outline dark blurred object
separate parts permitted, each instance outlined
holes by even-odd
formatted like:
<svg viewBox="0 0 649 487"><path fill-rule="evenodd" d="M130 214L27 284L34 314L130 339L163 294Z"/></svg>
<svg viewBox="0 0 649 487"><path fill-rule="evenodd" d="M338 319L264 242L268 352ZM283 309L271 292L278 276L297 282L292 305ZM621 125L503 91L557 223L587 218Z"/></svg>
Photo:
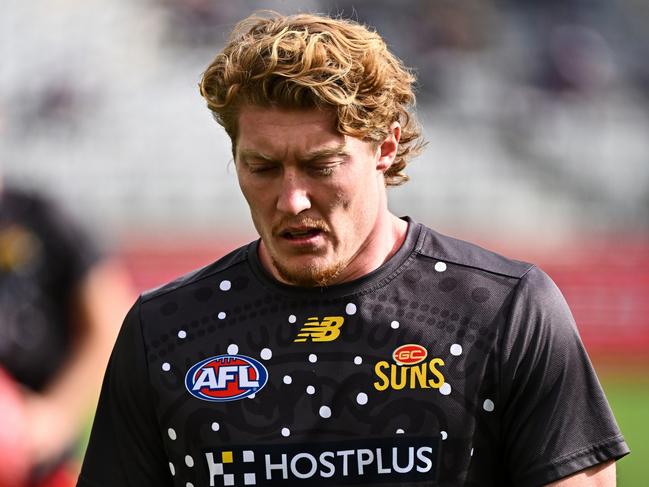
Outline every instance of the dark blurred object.
<svg viewBox="0 0 649 487"><path fill-rule="evenodd" d="M12 102L14 106L13 112L15 119L10 128L17 130L26 135L32 135L36 129L42 134L52 134L57 137L63 135L73 135L82 130L85 118L93 109L97 109L97 97L85 93L82 88L72 81L65 79L48 79L44 84L25 89L18 94Z"/></svg>
<svg viewBox="0 0 649 487"><path fill-rule="evenodd" d="M321 0L322 9L331 14L338 14L374 28L382 33L392 51L403 60L407 66L417 66L416 73L418 80L418 103L431 103L443 101L445 70L451 66L454 58L486 49L490 44L494 36L496 19L492 7L489 3L472 0L464 2L455 2L451 0L441 0L433 2L426 0L406 0L399 3L399 8L395 8L395 4L390 2L375 2L371 0L352 1L348 0Z"/></svg>
<svg viewBox="0 0 649 487"><path fill-rule="evenodd" d="M521 48L527 55L527 66L530 71L527 81L538 87L558 95L573 93L585 95L593 95L616 84L624 83L642 89L644 72L649 68L649 60L646 55L647 48L646 11L644 19L640 2L627 1L577 0L539 2L531 0L522 1L504 0L500 2L503 17L511 27L521 33L520 39L525 43Z"/></svg>
<svg viewBox="0 0 649 487"><path fill-rule="evenodd" d="M0 366L7 373L3 383L7 394L0 418L0 430L21 440L0 440L0 449L14 442L13 455L0 451L0 478L15 479L4 487L64 487L73 485L75 478L68 465L74 454L76 442L84 427L87 412L96 399L103 371L117 331L131 299L129 281L119 265L104 256L87 234L55 204L42 196L4 187L0 191ZM12 394L8 383L15 384ZM20 481L27 475L30 480Z"/></svg>
<svg viewBox="0 0 649 487"><path fill-rule="evenodd" d="M71 315L72 298L85 274L101 260L101 254L90 238L58 210L57 206L39 196L6 188L0 197L0 362L16 380L33 391L42 391L50 382L68 356L74 339L73 320L77 318Z"/></svg>
<svg viewBox="0 0 649 487"><path fill-rule="evenodd" d="M206 45L217 45L224 42L223 33L229 31L228 25L236 19L240 8L236 2L216 2L209 0L164 0L160 2L168 11L167 37L171 42L183 45L195 47Z"/></svg>
<svg viewBox="0 0 649 487"><path fill-rule="evenodd" d="M564 24L555 27L549 32L543 66L543 71L539 73L538 82L540 86L558 93L569 92L588 93L605 87L611 82L615 69L610 47L604 37L597 31L587 26Z"/></svg>

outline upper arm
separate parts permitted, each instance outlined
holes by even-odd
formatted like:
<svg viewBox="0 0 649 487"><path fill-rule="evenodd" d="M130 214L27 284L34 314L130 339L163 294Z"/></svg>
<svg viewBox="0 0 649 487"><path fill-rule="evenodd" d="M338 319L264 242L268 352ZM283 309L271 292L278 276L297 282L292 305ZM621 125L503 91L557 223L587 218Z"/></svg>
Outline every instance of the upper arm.
<svg viewBox="0 0 649 487"><path fill-rule="evenodd" d="M614 461L610 461L586 469L570 476L547 485L549 487L615 487L616 483L616 465Z"/></svg>
<svg viewBox="0 0 649 487"><path fill-rule="evenodd" d="M96 338L99 344L110 352L123 318L127 313L133 300L134 296L129 275L121 264L116 259L103 259L91 267L85 275L76 290L73 303L74 309L74 314L77 318L74 324L76 333L75 338Z"/></svg>
<svg viewBox="0 0 649 487"><path fill-rule="evenodd" d="M512 479L516 485L543 485L581 472L576 478L583 478L589 470L626 454L629 450L618 428L598 379L587 355L566 302L557 287L541 270L534 269L522 280L516 295L503 344L500 388L506 405L502 417L502 432L505 449L505 460Z"/></svg>

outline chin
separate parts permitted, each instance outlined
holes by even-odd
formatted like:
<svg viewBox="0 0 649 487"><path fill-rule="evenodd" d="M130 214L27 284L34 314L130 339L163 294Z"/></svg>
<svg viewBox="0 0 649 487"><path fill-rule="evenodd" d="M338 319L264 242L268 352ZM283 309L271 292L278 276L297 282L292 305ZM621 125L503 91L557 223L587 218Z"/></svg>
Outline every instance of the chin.
<svg viewBox="0 0 649 487"><path fill-rule="evenodd" d="M344 262L319 262L315 259L311 262L298 265L294 262L282 262L273 258L273 263L274 267L281 279L290 284L302 287L322 287L332 283L346 266Z"/></svg>

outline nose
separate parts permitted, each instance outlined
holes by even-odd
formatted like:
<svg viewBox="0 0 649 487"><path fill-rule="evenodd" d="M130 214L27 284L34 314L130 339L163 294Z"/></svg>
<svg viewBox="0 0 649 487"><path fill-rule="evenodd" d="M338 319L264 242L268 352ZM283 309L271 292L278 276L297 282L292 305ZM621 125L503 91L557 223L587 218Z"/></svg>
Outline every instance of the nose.
<svg viewBox="0 0 649 487"><path fill-rule="evenodd" d="M291 215L297 215L311 207L310 197L306 182L297 171L292 168L284 170L280 185L280 190L277 202L277 208L280 212Z"/></svg>

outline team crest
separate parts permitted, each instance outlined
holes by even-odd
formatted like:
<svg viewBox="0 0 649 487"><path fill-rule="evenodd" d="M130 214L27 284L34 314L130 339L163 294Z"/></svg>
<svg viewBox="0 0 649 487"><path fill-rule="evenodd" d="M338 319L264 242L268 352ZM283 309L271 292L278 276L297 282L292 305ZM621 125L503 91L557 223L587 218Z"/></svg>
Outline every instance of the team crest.
<svg viewBox="0 0 649 487"><path fill-rule="evenodd" d="M385 391L386 389L401 390L405 388L410 389L440 389L445 383L445 379L441 369L445 364L443 359L438 357L429 358L425 347L418 344L409 343L398 347L393 351L392 358L395 363L391 363L386 360L379 361L375 364L374 371L378 380L372 383L377 391Z"/></svg>
<svg viewBox="0 0 649 487"><path fill-rule="evenodd" d="M227 354L212 357L202 360L190 368L185 377L186 390L195 397L203 400L215 402L226 402L244 398L256 393L266 385L268 378L268 373L266 369L258 360L242 355L234 355Z"/></svg>

